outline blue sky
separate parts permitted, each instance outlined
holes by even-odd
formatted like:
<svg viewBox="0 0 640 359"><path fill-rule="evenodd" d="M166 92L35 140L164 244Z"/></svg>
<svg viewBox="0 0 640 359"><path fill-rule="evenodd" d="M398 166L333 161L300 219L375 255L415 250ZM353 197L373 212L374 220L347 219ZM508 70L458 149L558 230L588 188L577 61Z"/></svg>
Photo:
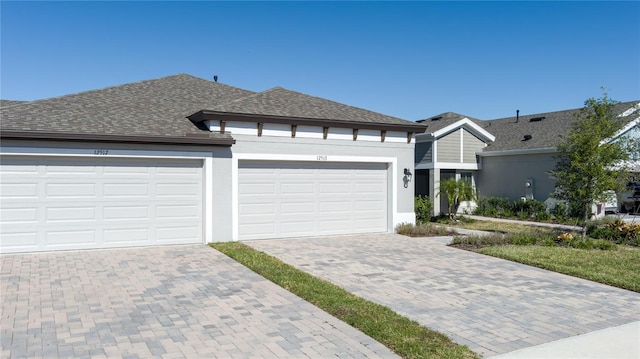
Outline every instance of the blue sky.
<svg viewBox="0 0 640 359"><path fill-rule="evenodd" d="M482 119L514 116L517 108L522 115L581 107L588 97L601 97L603 85L611 98L620 101L640 100L640 2L329 2L17 2L1 1L0 6L1 17L0 98L30 101L180 73L211 79L217 74L220 82L254 91L261 91L277 86L410 120L416 120L450 111Z"/></svg>

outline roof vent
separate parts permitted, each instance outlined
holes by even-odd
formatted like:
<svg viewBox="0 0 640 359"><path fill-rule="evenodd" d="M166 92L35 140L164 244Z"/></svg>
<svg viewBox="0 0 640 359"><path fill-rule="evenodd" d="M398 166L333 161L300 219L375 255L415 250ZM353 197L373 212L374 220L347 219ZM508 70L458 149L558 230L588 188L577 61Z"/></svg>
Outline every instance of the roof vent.
<svg viewBox="0 0 640 359"><path fill-rule="evenodd" d="M538 122L543 120L547 117L542 116L540 117L534 117L529 120L531 122Z"/></svg>
<svg viewBox="0 0 640 359"><path fill-rule="evenodd" d="M532 135L528 134L527 134L523 137L522 141L527 141L532 139Z"/></svg>
<svg viewBox="0 0 640 359"><path fill-rule="evenodd" d="M439 116L431 118L431 121L438 121L442 119L442 116Z"/></svg>

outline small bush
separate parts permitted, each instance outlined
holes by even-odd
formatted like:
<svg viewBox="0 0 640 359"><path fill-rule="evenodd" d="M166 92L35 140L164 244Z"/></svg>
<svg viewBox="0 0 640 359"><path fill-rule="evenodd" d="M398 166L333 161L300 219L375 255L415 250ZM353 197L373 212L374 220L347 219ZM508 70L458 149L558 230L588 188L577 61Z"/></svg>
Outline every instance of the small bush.
<svg viewBox="0 0 640 359"><path fill-rule="evenodd" d="M465 248L478 248L482 247L491 246L507 245L512 243L512 235L495 233L496 234L482 235L459 236L455 236L450 245Z"/></svg>
<svg viewBox="0 0 640 359"><path fill-rule="evenodd" d="M529 200L519 200L514 202L511 206L513 212L518 213L524 213L528 215L526 216L531 216L539 212L546 212L546 207L545 203L539 201L534 199Z"/></svg>
<svg viewBox="0 0 640 359"><path fill-rule="evenodd" d="M416 216L416 223L426 223L430 221L432 217L433 213L433 202L430 197L426 196L419 195L414 198L414 209Z"/></svg>
<svg viewBox="0 0 640 359"><path fill-rule="evenodd" d="M534 214L534 219L537 221L542 222L546 222L550 221L552 217L551 216L549 213L544 210L540 211L539 211Z"/></svg>
<svg viewBox="0 0 640 359"><path fill-rule="evenodd" d="M551 214L555 217L557 221L562 222L566 222L568 219L569 208L567 204L564 202L556 202L555 206L551 209Z"/></svg>
<svg viewBox="0 0 640 359"><path fill-rule="evenodd" d="M511 243L515 245L534 245L538 243L539 238L537 235L533 234L521 233L522 234L517 234L513 236Z"/></svg>
<svg viewBox="0 0 640 359"><path fill-rule="evenodd" d="M632 223L627 223L621 220L617 219L616 220L592 221L587 226L587 234L592 238L605 240L619 244L636 246L640 246L640 224Z"/></svg>
<svg viewBox="0 0 640 359"><path fill-rule="evenodd" d="M408 223L402 223L396 226L396 233L407 236L414 237L444 236L453 235L456 234L446 229L446 228L429 223L423 223L415 225Z"/></svg>

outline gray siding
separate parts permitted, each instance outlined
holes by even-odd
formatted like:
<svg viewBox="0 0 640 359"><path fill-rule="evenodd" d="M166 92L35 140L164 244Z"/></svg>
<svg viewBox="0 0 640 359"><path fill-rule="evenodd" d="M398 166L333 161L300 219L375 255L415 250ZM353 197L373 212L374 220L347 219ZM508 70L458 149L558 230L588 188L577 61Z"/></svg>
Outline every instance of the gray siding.
<svg viewBox="0 0 640 359"><path fill-rule="evenodd" d="M449 162L460 163L460 129L459 129L439 139L437 143L437 162Z"/></svg>
<svg viewBox="0 0 640 359"><path fill-rule="evenodd" d="M416 164L425 164L433 162L433 142L429 141L430 142L423 142L415 144L415 160L414 158Z"/></svg>
<svg viewBox="0 0 640 359"><path fill-rule="evenodd" d="M533 190L533 195L536 200L545 201L555 189L555 180L549 175L549 171L553 169L557 161L553 158L553 154L531 154L525 155L486 157L482 157L482 170L478 171L477 184L478 191L481 196L488 197L506 197L513 201L526 196L526 188L525 184L528 178L534 179Z"/></svg>
<svg viewBox="0 0 640 359"><path fill-rule="evenodd" d="M467 130L464 130L463 135L463 163L476 163L477 161L475 153L481 150L485 145L485 143Z"/></svg>

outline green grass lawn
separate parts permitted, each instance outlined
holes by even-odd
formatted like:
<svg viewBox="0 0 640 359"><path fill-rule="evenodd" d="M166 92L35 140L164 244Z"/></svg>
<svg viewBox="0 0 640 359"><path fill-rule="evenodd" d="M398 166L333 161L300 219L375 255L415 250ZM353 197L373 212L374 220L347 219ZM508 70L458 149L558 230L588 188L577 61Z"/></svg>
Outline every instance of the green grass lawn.
<svg viewBox="0 0 640 359"><path fill-rule="evenodd" d="M625 246L618 246L613 250L590 250L560 247L553 247L533 245L510 245L506 246L485 247L476 250L480 253L510 260L598 282L634 291L640 293L640 248Z"/></svg>
<svg viewBox="0 0 640 359"><path fill-rule="evenodd" d="M356 296L329 282L314 277L262 252L257 251L241 243L235 242L209 244L214 248L227 255L260 275L322 309L337 318L360 330L392 350L403 358L478 358L477 354L465 347L457 344L444 335L424 327L414 321L399 315L388 308Z"/></svg>
<svg viewBox="0 0 640 359"><path fill-rule="evenodd" d="M485 237L456 237L452 244L457 247L561 273L633 291L640 292L640 247L621 245L614 245L609 242L601 241L614 248L610 250L570 248L566 246L545 245L551 239L555 238L564 231L554 229L530 226L520 224L486 221L473 221L469 223L460 223L458 227L494 232L498 234ZM514 241L517 237L521 238L525 237L540 239L536 244L523 245ZM575 234L577 239L580 234Z"/></svg>

